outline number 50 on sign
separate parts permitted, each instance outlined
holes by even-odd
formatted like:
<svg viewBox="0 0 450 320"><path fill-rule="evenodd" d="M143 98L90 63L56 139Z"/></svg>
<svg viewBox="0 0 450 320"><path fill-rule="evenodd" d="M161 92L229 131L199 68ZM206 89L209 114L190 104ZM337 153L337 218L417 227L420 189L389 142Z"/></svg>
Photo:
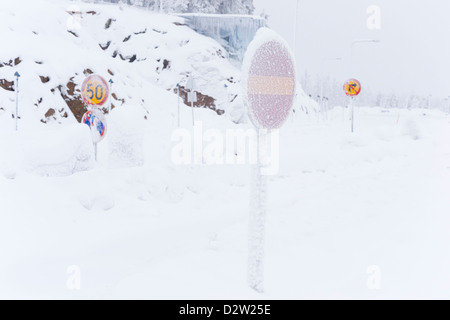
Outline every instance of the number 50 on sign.
<svg viewBox="0 0 450 320"><path fill-rule="evenodd" d="M109 94L109 88L107 83L105 79L98 75L91 75L86 78L82 85L82 96L85 103L87 105L101 106L105 104L108 98Z"/></svg>

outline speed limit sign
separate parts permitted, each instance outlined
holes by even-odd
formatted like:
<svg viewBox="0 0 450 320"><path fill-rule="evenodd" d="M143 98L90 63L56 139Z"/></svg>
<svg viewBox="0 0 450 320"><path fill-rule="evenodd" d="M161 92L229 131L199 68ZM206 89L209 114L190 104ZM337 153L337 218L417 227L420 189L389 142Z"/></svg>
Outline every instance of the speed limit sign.
<svg viewBox="0 0 450 320"><path fill-rule="evenodd" d="M93 75L88 76L85 80L82 85L82 96L84 101L86 105L97 106L101 106L105 104L108 98L109 94L109 88L107 83L105 79L98 75L93 74Z"/></svg>

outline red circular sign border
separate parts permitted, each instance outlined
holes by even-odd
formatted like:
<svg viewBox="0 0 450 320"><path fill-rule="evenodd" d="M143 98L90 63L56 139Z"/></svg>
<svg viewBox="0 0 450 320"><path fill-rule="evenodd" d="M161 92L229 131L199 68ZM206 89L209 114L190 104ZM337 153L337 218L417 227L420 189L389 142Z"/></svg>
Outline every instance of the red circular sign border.
<svg viewBox="0 0 450 320"><path fill-rule="evenodd" d="M361 92L362 88L360 81L356 79L352 78L348 80L344 83L344 84L343 88L346 95L350 97L354 97L358 96ZM359 88L359 91L354 95L349 94L346 89L347 84L352 81L353 81L357 83Z"/></svg>
<svg viewBox="0 0 450 320"><path fill-rule="evenodd" d="M95 74L91 74L84 80L82 85L81 92L82 98L84 103L88 106L94 106L100 107L104 105L107 101L109 97L109 87L107 82L102 76ZM87 83L90 79L96 77L98 77L103 84L105 86L106 90L105 96L101 103L97 104L93 104L86 100L84 93L85 89L86 89Z"/></svg>
<svg viewBox="0 0 450 320"><path fill-rule="evenodd" d="M106 136L108 129L108 128L104 114L97 110L87 110L83 115L81 122L81 124L84 124L84 121L87 114L90 113L94 116L98 117L101 122L103 123L104 129L103 135L100 135L100 139L96 142L94 143L98 143L102 141L103 141ZM91 126L90 129L91 131L94 130ZM90 124L93 125L93 123Z"/></svg>
<svg viewBox="0 0 450 320"><path fill-rule="evenodd" d="M243 84L245 100L244 101L247 107L249 117L254 126L261 129L270 130L276 130L282 127L290 116L287 116L272 127L266 127L256 119L259 118L255 115L255 111L250 101L249 86L250 72L256 56L256 53L263 47L271 42L275 42L279 45L289 58L292 69L292 78L294 83L293 92L290 96L292 100L289 107L285 109L289 111L285 114L289 114L295 104L297 88L296 73L296 66L294 57L286 41L273 31L267 28L261 28L258 32L251 44L249 45L243 64Z"/></svg>

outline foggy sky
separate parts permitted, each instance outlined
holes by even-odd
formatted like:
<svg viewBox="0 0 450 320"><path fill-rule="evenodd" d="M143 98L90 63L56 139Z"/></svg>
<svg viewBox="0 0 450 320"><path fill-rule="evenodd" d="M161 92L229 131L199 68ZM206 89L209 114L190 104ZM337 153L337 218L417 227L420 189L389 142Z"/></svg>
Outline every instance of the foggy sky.
<svg viewBox="0 0 450 320"><path fill-rule="evenodd" d="M312 1L300 0L296 53L297 64L299 73L324 74L328 68L331 75L343 82L347 77L356 77L365 85L370 86L373 91L404 94L416 93L436 97L450 97L450 0L316 0ZM283 36L293 47L296 21L296 0L254 0L257 15L263 10L269 15L269 26ZM366 12L369 5L378 5L381 10L381 30L370 30L366 27L369 16ZM380 39L381 43L377 44L367 43L354 45L352 66L349 59L351 43L356 39ZM343 62L327 60L323 59L343 57Z"/></svg>

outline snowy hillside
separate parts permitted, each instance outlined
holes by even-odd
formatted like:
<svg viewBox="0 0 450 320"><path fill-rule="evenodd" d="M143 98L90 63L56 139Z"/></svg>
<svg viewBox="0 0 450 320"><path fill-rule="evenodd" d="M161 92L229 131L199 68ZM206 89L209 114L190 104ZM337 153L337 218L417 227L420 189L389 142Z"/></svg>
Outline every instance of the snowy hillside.
<svg viewBox="0 0 450 320"><path fill-rule="evenodd" d="M142 107L142 114L150 113L152 109L161 108L163 91L172 91L178 83L183 87L187 75L192 75L196 80L198 92L205 96L198 105L216 110L219 114L230 108L230 96L236 91L235 85L239 78L239 71L228 63L225 50L211 39L201 36L183 25L183 20L175 17L153 14L147 11L128 7L122 10L118 6L82 4L78 6L68 5L72 2L27 1L27 7L18 2L6 2L0 15L3 48L0 54L0 82L3 88L0 103L2 110L0 121L10 120L15 108L14 77L16 70L21 74L20 85L21 125L28 128L37 119L43 122L73 122L72 113L79 122L85 110L80 98L80 86L86 75L93 72L113 81L113 106ZM222 89L225 83L229 86L229 94Z"/></svg>
<svg viewBox="0 0 450 320"><path fill-rule="evenodd" d="M151 113L152 109L161 108L166 98L158 99L165 94L161 90L174 92L177 84L181 85L183 102L187 103L187 95L184 89L188 76L193 76L200 99L194 106L210 108L220 115L224 113L237 123L245 117L240 95L240 71L228 62L226 50L212 39L199 35L184 25L183 19L174 16L160 15L141 9L126 6L89 4L60 1L28 1L26 6L20 3L6 2L0 15L3 48L0 54L0 124L12 126L15 112L14 72L20 72L20 123L25 127L35 127L38 119L42 122L73 123L75 117L79 122L86 109L80 97L81 84L86 76L92 72L114 81L111 102L113 106L140 107L143 114ZM314 103L302 97L303 105L309 105L312 109Z"/></svg>

